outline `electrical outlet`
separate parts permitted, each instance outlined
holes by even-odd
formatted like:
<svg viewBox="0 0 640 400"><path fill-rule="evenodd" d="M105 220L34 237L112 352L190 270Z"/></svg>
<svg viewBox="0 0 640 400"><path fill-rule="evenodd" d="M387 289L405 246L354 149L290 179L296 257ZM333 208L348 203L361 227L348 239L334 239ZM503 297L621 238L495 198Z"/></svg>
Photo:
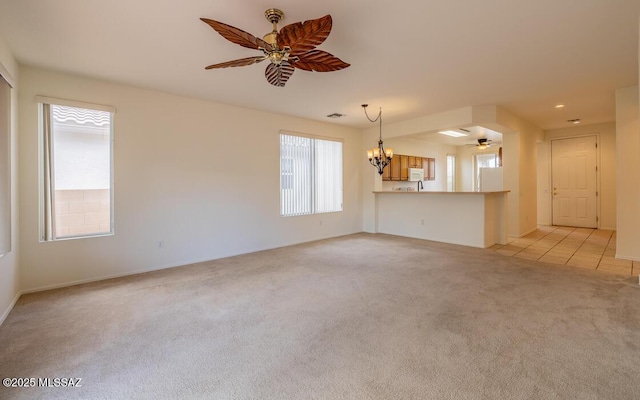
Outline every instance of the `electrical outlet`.
<svg viewBox="0 0 640 400"><path fill-rule="evenodd" d="M164 245L164 244L163 240L160 240L156 242L156 244L158 248L162 248Z"/></svg>
<svg viewBox="0 0 640 400"><path fill-rule="evenodd" d="M424 225L424 219L421 220L421 225Z"/></svg>

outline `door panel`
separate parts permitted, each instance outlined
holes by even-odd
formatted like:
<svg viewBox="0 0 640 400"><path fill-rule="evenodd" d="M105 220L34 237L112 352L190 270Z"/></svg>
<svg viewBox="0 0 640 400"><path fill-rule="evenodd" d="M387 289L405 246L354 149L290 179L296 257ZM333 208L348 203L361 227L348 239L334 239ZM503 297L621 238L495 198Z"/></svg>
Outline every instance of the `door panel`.
<svg viewBox="0 0 640 400"><path fill-rule="evenodd" d="M589 136L579 138L552 140L552 147L553 225L597 228L596 194L597 182L597 174L596 163L597 159L596 136Z"/></svg>

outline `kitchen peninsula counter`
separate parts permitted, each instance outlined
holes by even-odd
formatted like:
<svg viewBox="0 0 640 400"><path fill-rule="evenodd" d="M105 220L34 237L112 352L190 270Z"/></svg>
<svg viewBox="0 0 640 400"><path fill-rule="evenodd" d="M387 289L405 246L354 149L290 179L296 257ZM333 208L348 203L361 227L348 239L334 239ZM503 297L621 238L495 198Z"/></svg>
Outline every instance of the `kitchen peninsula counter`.
<svg viewBox="0 0 640 400"><path fill-rule="evenodd" d="M457 192L423 191L374 191L375 197L376 232L483 248L489 247L495 244L507 244L507 196L510 191L493 191L483 192L475 191Z"/></svg>

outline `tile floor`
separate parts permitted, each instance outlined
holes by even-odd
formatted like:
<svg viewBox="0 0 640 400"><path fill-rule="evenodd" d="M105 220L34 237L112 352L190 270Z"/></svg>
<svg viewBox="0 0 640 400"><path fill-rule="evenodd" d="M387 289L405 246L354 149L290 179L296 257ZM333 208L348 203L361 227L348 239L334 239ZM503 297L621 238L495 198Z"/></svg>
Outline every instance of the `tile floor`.
<svg viewBox="0 0 640 400"><path fill-rule="evenodd" d="M616 231L554 226L541 226L535 231L521 238L513 240L506 245L495 245L490 248L503 255L537 260L550 263L596 270L611 273L626 275L640 275L640 262L620 259L615 259Z"/></svg>

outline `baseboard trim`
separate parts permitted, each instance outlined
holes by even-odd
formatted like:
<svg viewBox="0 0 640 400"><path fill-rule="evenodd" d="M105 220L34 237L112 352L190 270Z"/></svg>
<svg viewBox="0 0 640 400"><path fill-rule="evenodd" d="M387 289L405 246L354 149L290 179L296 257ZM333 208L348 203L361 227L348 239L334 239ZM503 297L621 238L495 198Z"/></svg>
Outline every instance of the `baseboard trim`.
<svg viewBox="0 0 640 400"><path fill-rule="evenodd" d="M12 310L19 299L23 292L19 291L18 291L16 295L8 307L5 311L0 317L0 326L1 326Z"/></svg>
<svg viewBox="0 0 640 400"><path fill-rule="evenodd" d="M536 231L538 229L537 227L530 230L520 234L516 235L508 235L508 239L507 237L508 242L512 241L513 240L521 238L531 233Z"/></svg>
<svg viewBox="0 0 640 400"><path fill-rule="evenodd" d="M89 283L111 279L157 271L165 269L180 267L184 265L195 264L206 261L211 261L209 260L202 261L197 261L188 264L174 265L169 265L150 268L109 275L93 278L73 281L50 285L23 290L21 294L27 294L56 289Z"/></svg>
<svg viewBox="0 0 640 400"><path fill-rule="evenodd" d="M640 262L640 258L631 256L627 256L616 253L615 258L618 259L629 260L633 261Z"/></svg>
<svg viewBox="0 0 640 400"><path fill-rule="evenodd" d="M188 260L174 264L167 264L139 270L130 271L98 277L55 284L22 290L20 294L27 294L67 287L83 284L141 274L172 268L177 268L189 265L210 262L219 259L231 257L263 251L271 250L279 248L325 240L361 233L361 232L344 233L332 236L330 235L325 237L315 238L311 240L289 243L274 247L261 248L246 252L226 254L219 257L196 260Z"/></svg>
<svg viewBox="0 0 640 400"><path fill-rule="evenodd" d="M523 237L538 230L538 227L537 226L533 228L523 233L522 233L520 237Z"/></svg>

